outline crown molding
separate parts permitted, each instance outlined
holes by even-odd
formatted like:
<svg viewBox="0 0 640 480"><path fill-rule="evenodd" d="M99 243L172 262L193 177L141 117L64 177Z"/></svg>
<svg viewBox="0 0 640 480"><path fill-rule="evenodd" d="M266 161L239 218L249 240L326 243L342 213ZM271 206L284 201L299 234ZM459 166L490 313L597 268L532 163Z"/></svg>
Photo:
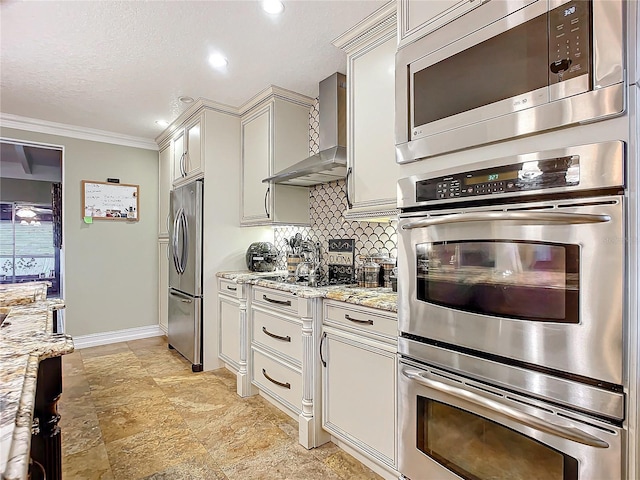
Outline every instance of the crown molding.
<svg viewBox="0 0 640 480"><path fill-rule="evenodd" d="M0 126L6 128L10 128L41 133L106 143L158 151L158 147L154 140L138 137L129 136L117 133L94 129L36 119L10 114L0 113Z"/></svg>
<svg viewBox="0 0 640 480"><path fill-rule="evenodd" d="M373 39L379 36L385 35L389 32L397 29L397 2L394 0L381 7L370 15L335 39L330 43L348 53L354 50L364 43L368 43Z"/></svg>
<svg viewBox="0 0 640 480"><path fill-rule="evenodd" d="M279 98L310 108L314 105L315 99L275 85L271 85L254 96L238 108L239 114L244 115L270 97Z"/></svg>
<svg viewBox="0 0 640 480"><path fill-rule="evenodd" d="M203 110L210 110L230 115L240 117L238 108L200 97L182 113L159 135L155 139L156 145L163 145L179 127L183 126L188 121Z"/></svg>

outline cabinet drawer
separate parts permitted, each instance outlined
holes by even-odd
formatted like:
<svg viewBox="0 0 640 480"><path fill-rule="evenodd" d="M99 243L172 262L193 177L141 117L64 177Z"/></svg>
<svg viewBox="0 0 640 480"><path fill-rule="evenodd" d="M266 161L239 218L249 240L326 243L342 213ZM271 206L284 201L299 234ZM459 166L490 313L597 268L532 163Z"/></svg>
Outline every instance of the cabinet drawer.
<svg viewBox="0 0 640 480"><path fill-rule="evenodd" d="M373 334L382 335L388 337L397 337L397 317L383 314L373 309L354 307L341 302L337 303L333 303L325 302L325 319L355 329Z"/></svg>
<svg viewBox="0 0 640 480"><path fill-rule="evenodd" d="M299 298L290 293L267 288L253 287L252 302L263 306L267 306L272 309L285 313L293 314L297 316L298 312L298 306Z"/></svg>
<svg viewBox="0 0 640 480"><path fill-rule="evenodd" d="M301 364L302 360L302 322L280 317L263 310L253 309L252 328L252 338L254 341L270 348L298 363Z"/></svg>
<svg viewBox="0 0 640 480"><path fill-rule="evenodd" d="M302 387L302 377L301 373L290 366L278 361L256 349L252 349L252 354L253 358L252 365L252 383L278 401L297 413L301 413Z"/></svg>
<svg viewBox="0 0 640 480"><path fill-rule="evenodd" d="M238 298L244 298L244 284L238 284L234 281L222 278L218 278L219 282L218 287L219 293L232 296Z"/></svg>

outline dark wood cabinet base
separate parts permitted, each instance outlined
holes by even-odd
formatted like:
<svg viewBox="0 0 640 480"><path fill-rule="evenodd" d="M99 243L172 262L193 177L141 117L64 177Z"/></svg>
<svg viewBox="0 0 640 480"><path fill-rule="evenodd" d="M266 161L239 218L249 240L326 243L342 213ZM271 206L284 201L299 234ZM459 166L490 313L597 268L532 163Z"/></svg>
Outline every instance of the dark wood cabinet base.
<svg viewBox="0 0 640 480"><path fill-rule="evenodd" d="M38 373L36 396L34 414L34 421L39 422L39 432L32 435L31 444L31 459L43 467L47 480L62 480L61 469L62 465L61 438L59 423L60 416L57 410L57 403L62 392L62 361L60 356L40 361ZM39 469L37 465L31 467L33 479L39 478Z"/></svg>

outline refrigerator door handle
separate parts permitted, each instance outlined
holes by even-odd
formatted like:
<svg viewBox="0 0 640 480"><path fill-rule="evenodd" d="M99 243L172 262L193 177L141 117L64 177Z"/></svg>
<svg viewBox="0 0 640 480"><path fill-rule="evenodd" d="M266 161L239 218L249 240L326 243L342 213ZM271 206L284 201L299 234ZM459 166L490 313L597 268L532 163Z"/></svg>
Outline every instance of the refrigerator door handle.
<svg viewBox="0 0 640 480"><path fill-rule="evenodd" d="M179 298L181 302L186 303L193 303L193 299L192 298L178 292L176 292L172 290L170 290L170 295L175 296Z"/></svg>
<svg viewBox="0 0 640 480"><path fill-rule="evenodd" d="M176 271L179 275L181 273L180 268L180 264L178 258L178 239L179 221L181 212L181 208L176 215L173 223L172 242L173 249L172 249L174 265Z"/></svg>
<svg viewBox="0 0 640 480"><path fill-rule="evenodd" d="M189 227L188 220L186 215L183 210L182 214L183 230L183 246L182 265L181 267L183 272L186 270L189 253Z"/></svg>

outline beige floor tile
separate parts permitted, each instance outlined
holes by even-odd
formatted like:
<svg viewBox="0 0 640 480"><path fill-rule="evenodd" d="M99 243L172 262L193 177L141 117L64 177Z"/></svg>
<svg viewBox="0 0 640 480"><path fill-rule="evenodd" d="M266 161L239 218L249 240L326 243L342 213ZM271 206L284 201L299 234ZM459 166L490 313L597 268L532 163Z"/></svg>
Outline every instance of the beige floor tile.
<svg viewBox="0 0 640 480"><path fill-rule="evenodd" d="M309 454L303 446L292 444L284 444L247 458L222 468L228 478L233 479L290 480L341 480L335 472L328 470L322 462Z"/></svg>
<svg viewBox="0 0 640 480"><path fill-rule="evenodd" d="M62 443L62 452L64 456L71 455L90 449L103 444L103 440L97 415L93 412L82 416L65 416L61 415L60 423Z"/></svg>
<svg viewBox="0 0 640 480"><path fill-rule="evenodd" d="M163 392L150 377L142 377L140 378L129 378L119 379L112 383L110 382L105 386L98 384L91 384L91 398L96 409L103 410L141 401L147 399L161 396Z"/></svg>
<svg viewBox="0 0 640 480"><path fill-rule="evenodd" d="M125 342L124 342L110 344L93 347L85 348L78 350L84 360L91 358L107 355L110 355L115 353L130 352L129 345Z"/></svg>
<svg viewBox="0 0 640 480"><path fill-rule="evenodd" d="M164 471L155 473L144 478L143 480L228 480L227 476L220 469L213 461L209 455L204 458L200 458L189 460L186 462L170 467Z"/></svg>
<svg viewBox="0 0 640 480"><path fill-rule="evenodd" d="M198 442L189 429L183 428L172 428L158 431L151 429L105 444L112 470L116 479L135 479L142 478L157 472L161 472L192 459L207 456L205 448Z"/></svg>
<svg viewBox="0 0 640 480"><path fill-rule="evenodd" d="M154 354L148 355L138 356L139 361L143 368L153 377L157 377L179 373L191 373L191 363L182 357L180 356L173 356L167 357L166 354Z"/></svg>
<svg viewBox="0 0 640 480"><path fill-rule="evenodd" d="M183 419L175 410L173 404L168 401L164 395L149 398L108 409L97 409L97 416L104 441L107 443L152 429L160 431L171 428L186 428L186 424Z"/></svg>
<svg viewBox="0 0 640 480"><path fill-rule="evenodd" d="M138 349L144 349L145 347L156 346L162 346L167 349L167 336L156 336L147 338L135 340L127 342L128 345L131 350L134 351Z"/></svg>
<svg viewBox="0 0 640 480"><path fill-rule="evenodd" d="M220 466L225 467L252 458L261 453L278 447L285 444L294 444L286 433L271 422L264 420L257 416L252 409L241 406L235 406L229 408L217 417L209 417L204 421L192 419L185 419L197 437Z"/></svg>
<svg viewBox="0 0 640 480"><path fill-rule="evenodd" d="M359 480L381 478L331 443L308 451L298 444L298 426L296 421L259 396L243 398L236 395L236 375L224 368L209 372L193 373L189 362L174 351L167 348L165 337L147 339L81 350L70 355L63 368L63 394L59 403L63 446L63 479L68 480L230 480L242 479Z"/></svg>
<svg viewBox="0 0 640 480"><path fill-rule="evenodd" d="M63 391L60 399L57 404L58 412L62 418L67 418L82 417L92 413L95 414L95 409L91 395L91 391L89 385L85 382L81 384L69 386L67 384L67 379L63 377Z"/></svg>
<svg viewBox="0 0 640 480"><path fill-rule="evenodd" d="M328 466L330 470L338 475L342 480L382 480L382 477L381 477L347 453L340 449L338 450L324 459L324 463Z"/></svg>
<svg viewBox="0 0 640 480"><path fill-rule="evenodd" d="M72 353L62 357L62 366L65 376L84 375L84 366L82 357L80 351L77 350Z"/></svg>
<svg viewBox="0 0 640 480"><path fill-rule="evenodd" d="M86 450L72 455L64 455L62 463L62 478L65 480L115 480L111 470L105 446L102 444Z"/></svg>

